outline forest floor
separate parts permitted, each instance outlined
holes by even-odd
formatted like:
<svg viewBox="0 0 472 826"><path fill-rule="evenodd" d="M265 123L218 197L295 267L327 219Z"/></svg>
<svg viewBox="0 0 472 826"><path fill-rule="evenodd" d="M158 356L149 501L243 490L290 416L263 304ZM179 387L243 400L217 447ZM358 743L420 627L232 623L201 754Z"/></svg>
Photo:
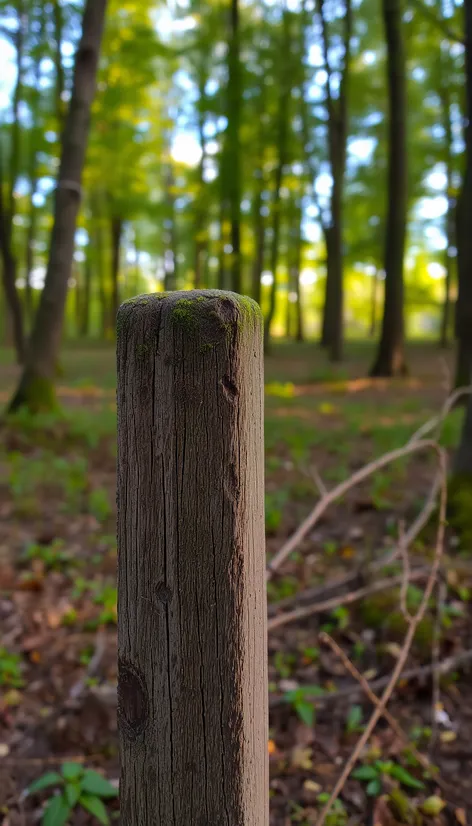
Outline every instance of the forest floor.
<svg viewBox="0 0 472 826"><path fill-rule="evenodd" d="M0 822L5 826L26 826L37 823L55 784L41 793L26 795L29 783L73 760L104 774L115 787L118 782L116 714L115 366L111 347L64 348L60 393L64 414L31 419L22 415L0 427ZM406 443L413 432L439 410L445 398L451 354L442 355L432 344L411 346L409 378L393 381L365 379L373 352L368 344L351 345L345 365L332 368L315 345L277 345L266 363L266 521L268 554L271 558L318 501L317 474L330 489L368 461ZM444 673L434 695L429 666L435 649L438 661L470 651L472 615L472 547L462 546L449 528L440 615L436 597L431 600L410 652L408 668L419 668L419 677L400 681L388 708L409 737L409 747L381 721L357 763L358 778L347 781L327 826L472 823L472 683L466 666ZM369 681L389 675L399 655L406 624L399 607L399 593L390 589L351 604L340 604L269 631L271 826L314 825L321 807L372 712L371 705L333 651L319 640L319 631L327 631ZM269 616L280 615L272 604L285 600L281 607L300 606L296 594L354 574L347 591L371 584L367 566L393 549L401 522L412 523L428 493L434 473L434 458L422 453L386 467L331 507L268 584ZM6 402L17 373L9 353L0 351L0 403ZM451 451L458 442L462 412L456 409L444 422L441 441ZM414 543L414 560L430 561L435 530L429 529ZM423 771L410 747L430 755L439 775ZM98 821L77 806L67 823L84 825ZM407 603L412 612L423 596L418 583L408 586ZM378 570L372 582L401 570L391 566ZM118 817L118 802L106 804L110 818ZM347 593L338 587L326 594L336 598Z"/></svg>

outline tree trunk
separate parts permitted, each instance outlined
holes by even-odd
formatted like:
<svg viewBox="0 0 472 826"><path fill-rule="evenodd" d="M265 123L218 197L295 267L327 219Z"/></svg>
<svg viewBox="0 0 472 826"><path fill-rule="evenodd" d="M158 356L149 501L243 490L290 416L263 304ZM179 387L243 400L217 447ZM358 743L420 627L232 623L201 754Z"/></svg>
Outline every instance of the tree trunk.
<svg viewBox="0 0 472 826"><path fill-rule="evenodd" d="M301 291L301 283L300 279L301 275L302 236L302 213L301 204L298 210L297 231L295 241L295 251L293 275L293 281L296 298L295 304L296 318L296 324L295 337L296 341L301 342L304 340L303 305Z"/></svg>
<svg viewBox="0 0 472 826"><path fill-rule="evenodd" d="M272 237L270 255L270 267L273 279L270 289L269 306L265 321L264 334L265 350L269 348L271 327L275 314L278 283L277 273L281 219L281 190L285 165L287 161L287 144L289 120L289 106L291 91L291 85L287 62L291 49L291 37L289 13L284 10L282 23L283 29L281 57L282 65L280 83L279 106L277 120L277 148L278 156L274 176L274 185L272 203Z"/></svg>
<svg viewBox="0 0 472 826"><path fill-rule="evenodd" d="M381 337L376 358L370 374L374 376L392 376L405 374L406 368L404 353L404 278L403 274L407 208L407 157L406 134L406 91L405 54L401 0L383 0L383 13L387 46L387 73L389 96L389 146L386 236L385 243L385 290Z"/></svg>
<svg viewBox="0 0 472 826"><path fill-rule="evenodd" d="M82 308L80 323L80 335L83 337L87 337L90 332L90 313L91 295L92 275L91 254L88 247L84 264L84 284Z"/></svg>
<svg viewBox="0 0 472 826"><path fill-rule="evenodd" d="M12 326L13 340L18 364L23 363L25 351L22 308L16 284L16 261L11 249L11 233L12 225L11 216L7 214L4 204L3 187L2 163L0 157L0 250L2 258L2 278L8 317Z"/></svg>
<svg viewBox="0 0 472 826"><path fill-rule="evenodd" d="M327 268L325 302L323 319L322 345L328 349L331 360L336 362L342 360L343 348L343 265L342 242L341 193L337 187L337 191L331 198L332 225L325 229L325 239L327 258ZM333 190L336 185L333 181Z"/></svg>
<svg viewBox="0 0 472 826"><path fill-rule="evenodd" d="M453 259L450 253L452 248L455 244L455 199L448 196L448 204L446 216L446 237L447 241L444 253L444 265L446 274L444 282L444 296L442 310L440 340L440 345L443 349L448 347L449 343L449 335L451 316L451 294L453 275ZM449 166L448 171L448 181L450 181L450 173L451 171Z"/></svg>
<svg viewBox="0 0 472 826"><path fill-rule="evenodd" d="M111 220L111 238L112 242L111 259L112 293L111 311L112 319L111 327L114 329L118 310L120 302L119 289L120 259L123 225L123 220L114 216Z"/></svg>
<svg viewBox="0 0 472 826"><path fill-rule="evenodd" d="M203 277L208 244L206 225L208 218L205 212L204 198L205 186L204 173L206 156L205 119L205 111L206 99L205 88L208 76L205 59L199 74L198 130L200 146L202 154L198 167L198 191L195 206L195 242L194 287L198 290L203 284Z"/></svg>
<svg viewBox="0 0 472 826"><path fill-rule="evenodd" d="M31 192L30 209L26 247L25 276L25 304L26 318L30 323L33 313L31 279L34 266L34 246L36 234L37 213L37 209L34 203L34 197L37 191L37 157L35 152L34 154L30 179L31 183Z"/></svg>
<svg viewBox="0 0 472 826"><path fill-rule="evenodd" d="M123 826L269 826L266 602L264 538L262 320L259 308L252 302L227 293L185 291L125 303L118 315L118 718L121 762L120 801Z"/></svg>
<svg viewBox="0 0 472 826"><path fill-rule="evenodd" d="M458 353L456 373L456 382L458 386L470 383L472 371L472 206L472 3L468 1L464 5L465 33L466 126L465 131L465 171L457 207L457 255L458 277L458 298L456 306L456 335L458 342ZM462 450L468 438L468 432L463 434ZM472 464L470 470L472 475Z"/></svg>
<svg viewBox="0 0 472 826"><path fill-rule="evenodd" d="M24 51L27 23L27 18L24 0L18 0L16 9L17 13L17 27L15 35L16 61L16 81L13 93L12 110L12 120L9 165L8 196L6 205L4 192L0 191L0 244L2 260L3 284L10 322L12 327L13 339L17 361L21 364L24 358L25 348L22 307L16 284L17 272L17 263L13 248L13 221L15 213L15 191L19 172L20 160L20 140L21 132L20 128L19 109L22 95L24 68ZM0 190L7 181L2 151L0 158Z"/></svg>
<svg viewBox="0 0 472 826"><path fill-rule="evenodd" d="M240 222L241 187L240 150L240 126L242 93L241 88L239 15L239 0L230 0L230 33L228 55L228 87L227 138L228 148L227 157L228 161L227 172L228 198L231 223L231 289L237 293L241 293L242 289L241 277Z"/></svg>
<svg viewBox="0 0 472 826"><path fill-rule="evenodd" d="M174 188L175 185L171 160L166 171L166 210L168 225L165 237L164 272L164 287L165 291L177 290L177 281L178 277L177 264L177 241Z"/></svg>
<svg viewBox="0 0 472 826"><path fill-rule="evenodd" d="M68 285L73 258L76 223L81 197L81 182L89 129L90 113L95 91L99 54L106 8L106 0L87 0L84 12L82 34L75 61L73 88L67 119L63 134L62 154L55 196L54 219L46 277L20 382L10 405L10 411L25 405L32 412L42 409L49 409L55 406L54 378L62 331Z"/></svg>
<svg viewBox="0 0 472 826"><path fill-rule="evenodd" d="M65 76L62 58L63 29L64 25L62 9L60 4L60 0L53 0L53 9L55 36L54 52L55 78L56 81L55 92L56 116L57 120L59 137L61 136L64 125L66 111L66 107L64 99L65 85Z"/></svg>
<svg viewBox="0 0 472 826"><path fill-rule="evenodd" d="M377 269L375 266L375 271L371 278L371 304L370 325L369 334L370 338L374 338L377 331L377 314L378 292L379 278Z"/></svg>
<svg viewBox="0 0 472 826"><path fill-rule="evenodd" d="M453 192L453 166L452 147L453 139L450 106L450 95L448 87L443 87L440 94L443 126L445 135L445 140L446 186L447 209L445 219L446 246L444 256L444 263L446 274L444 285L444 297L442 311L440 339L440 346L445 349L448 345L451 310L451 293L453 270L453 261L450 250L456 245L455 232L455 224L456 202Z"/></svg>
<svg viewBox="0 0 472 826"><path fill-rule="evenodd" d="M254 237L255 249L254 262L252 272L252 285L251 294L254 300L259 304L261 303L261 280L264 264L266 222L262 211L265 180L264 175L264 157L266 142L266 131L264 127L264 117L266 109L266 97L264 84L262 84L260 92L259 105L258 162L258 166L254 175L256 186L253 204Z"/></svg>
<svg viewBox="0 0 472 826"><path fill-rule="evenodd" d="M225 246L226 242L225 223L226 219L225 198L224 192L222 190L220 199L219 218L218 259L218 266L217 283L218 289L223 290L228 287L227 281L226 260ZM220 175L225 175L224 169L220 171ZM223 188L222 181L220 181L221 190Z"/></svg>
<svg viewBox="0 0 472 826"><path fill-rule="evenodd" d="M326 86L326 102L328 113L328 129L329 153L332 181L332 189L330 201L330 216L329 223L323 225L325 237L327 258L326 297L322 330L322 346L328 347L330 359L335 362L342 360L343 350L343 307L344 303L343 288L343 196L346 161L346 151L348 127L348 116L347 97L350 63L352 24L352 7L351 0L346 0L345 6L343 46L344 50L343 63L339 85L339 95L336 100L332 95L331 84L333 69L330 60L328 29L324 0L318 0L321 24L324 62L327 75Z"/></svg>
<svg viewBox="0 0 472 826"><path fill-rule="evenodd" d="M256 194L253 208L254 218L254 227L255 253L252 274L252 288L251 293L254 300L259 304L261 303L261 280L264 264L265 242L265 220L262 211L262 185Z"/></svg>

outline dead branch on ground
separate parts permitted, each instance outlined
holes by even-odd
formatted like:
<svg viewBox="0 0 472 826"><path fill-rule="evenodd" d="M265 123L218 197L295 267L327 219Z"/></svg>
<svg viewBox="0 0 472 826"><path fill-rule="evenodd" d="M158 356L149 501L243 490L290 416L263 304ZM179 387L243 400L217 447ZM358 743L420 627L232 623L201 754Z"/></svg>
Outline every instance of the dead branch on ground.
<svg viewBox="0 0 472 826"><path fill-rule="evenodd" d="M376 706L364 731L350 756L316 822L316 826L323 826L327 817L344 786L354 766L363 750L395 689L407 660L416 631L427 609L429 601L438 577L444 545L447 497L447 453L434 441L429 446L437 452L441 477L439 516L434 559L421 601L416 614L412 615L409 622L403 645L388 683L377 706ZM425 443L417 442L416 446ZM415 447L415 443L410 446Z"/></svg>

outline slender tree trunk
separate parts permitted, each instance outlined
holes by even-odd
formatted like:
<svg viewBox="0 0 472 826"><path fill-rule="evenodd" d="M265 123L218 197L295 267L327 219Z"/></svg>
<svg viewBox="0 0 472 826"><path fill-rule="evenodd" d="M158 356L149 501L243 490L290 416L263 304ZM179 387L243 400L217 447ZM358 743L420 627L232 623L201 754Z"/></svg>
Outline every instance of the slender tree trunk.
<svg viewBox="0 0 472 826"><path fill-rule="evenodd" d="M302 342L304 338L303 305L301 291L301 268L302 246L302 211L300 203L297 213L296 233L294 246L295 252L294 256L293 279L294 290L296 295L295 307L296 317L295 341Z"/></svg>
<svg viewBox="0 0 472 826"><path fill-rule="evenodd" d="M274 176L274 185L272 203L272 236L270 254L270 267L273 281L270 288L269 305L265 320L264 333L265 350L269 348L271 327L275 314L278 283L277 273L281 219L281 190L285 165L287 161L287 145L289 121L289 106L291 91L291 86L287 62L291 47L291 40L290 21L288 12L284 11L283 16L283 23L282 50L281 54L282 66L280 82L279 106L277 120L277 146L278 156Z"/></svg>
<svg viewBox="0 0 472 826"><path fill-rule="evenodd" d="M327 272L325 305L323 319L323 329L322 344L329 350L330 360L335 361L341 361L343 351L343 270L342 237L342 215L341 192L339 188L340 179L336 176L333 180L333 189L337 191L332 195L331 202L332 223L325 231L325 238L327 258Z"/></svg>
<svg viewBox="0 0 472 826"><path fill-rule="evenodd" d="M96 237L95 247L97 255L98 283L99 300L100 308L100 330L102 340L106 340L112 333L109 327L110 318L110 314L108 310L107 292L106 285L106 269L105 262L103 229L100 223L99 217L95 235Z"/></svg>
<svg viewBox="0 0 472 826"><path fill-rule="evenodd" d="M219 210L219 226L218 249L218 264L217 283L218 289L222 290L227 289L226 256L225 250L226 240L225 226L226 216L225 202L224 193L221 193L221 196Z"/></svg>
<svg viewBox="0 0 472 826"><path fill-rule="evenodd" d="M0 247L2 259L3 284L7 308L12 329L14 346L18 363L23 363L25 348L22 307L16 284L17 274L17 262L13 248L13 221L15 213L15 191L19 172L20 160L20 139L21 135L19 115L19 111L22 95L24 75L24 47L27 25L27 18L24 0L18 0L16 5L17 17L17 26L15 38L17 76L13 93L11 139L10 145L8 198L6 204L3 189L6 179L6 171L2 153L0 160Z"/></svg>
<svg viewBox="0 0 472 826"><path fill-rule="evenodd" d="M254 262L252 272L252 288L251 293L254 300L259 304L261 303L261 280L264 264L265 242L265 220L261 210L263 205L262 198L263 183L262 178L262 172L260 169L259 173L260 177L260 181L254 200L253 210L254 220L254 229L255 249Z"/></svg>
<svg viewBox="0 0 472 826"><path fill-rule="evenodd" d="M456 306L456 335L458 346L456 373L456 382L457 386L470 384L472 369L472 202L472 3L468 0L464 5L465 31L466 126L465 133L465 170L457 206L457 252L458 280L458 298ZM469 436L464 431L461 448L462 450Z"/></svg>
<svg viewBox="0 0 472 826"><path fill-rule="evenodd" d="M3 191L2 159L0 155L0 251L2 259L2 275L6 306L8 313L8 319L11 324L14 344L17 360L21 364L24 358L25 348L22 307L16 284L17 271L15 258L12 251L11 235L12 227L12 219L5 209Z"/></svg>
<svg viewBox="0 0 472 826"><path fill-rule="evenodd" d="M451 293L453 269L451 250L455 245L455 224L456 202L453 192L453 173L452 144L453 140L450 107L450 96L448 87L443 87L440 94L443 125L445 136L446 189L447 207L445 223L446 247L444 253L444 264L446 275L444 285L444 297L442 311L440 339L440 346L445 349L448 345L451 311Z"/></svg>
<svg viewBox="0 0 472 826"><path fill-rule="evenodd" d="M65 85L65 76L62 58L63 29L64 25L62 9L60 4L60 0L53 0L53 9L55 36L54 51L55 79L55 95L56 115L59 135L61 135L63 130L66 112L66 107L64 99Z"/></svg>
<svg viewBox="0 0 472 826"><path fill-rule="evenodd" d="M208 255L208 242L206 225L208 220L205 210L205 191L206 185L204 177L205 163L207 155L206 150L205 126L206 98L205 88L208 77L206 55L203 55L199 73L198 128L201 157L198 167L198 190L195 205L195 241L194 286L196 290L204 284L204 272L206 259Z"/></svg>
<svg viewBox="0 0 472 826"><path fill-rule="evenodd" d="M264 116L266 109L266 97L264 83L260 88L259 106L258 162L258 167L255 173L256 184L253 205L253 211L255 252L252 273L252 284L251 295L257 303L261 304L261 280L264 264L266 222L262 212L265 181L264 172L264 157L266 142L266 131L264 125Z"/></svg>
<svg viewBox="0 0 472 826"><path fill-rule="evenodd" d="M240 239L241 225L240 216L241 194L240 143L240 126L242 93L241 86L239 15L239 0L230 0L230 33L228 55L228 111L227 115L228 123L227 129L228 157L227 176L228 196L231 224L231 289L237 293L241 293L242 288L241 275L241 260Z"/></svg>
<svg viewBox="0 0 472 826"><path fill-rule="evenodd" d="M377 315L378 293L379 277L377 267L371 278L371 300L370 325L369 334L370 338L374 338L377 331Z"/></svg>
<svg viewBox="0 0 472 826"><path fill-rule="evenodd" d="M111 312L112 322L110 326L114 329L117 314L120 302L119 287L120 259L123 225L123 219L114 216L111 220L111 239L112 243L111 254L111 271L112 293Z"/></svg>
<svg viewBox="0 0 472 826"><path fill-rule="evenodd" d="M446 235L447 241L444 253L444 265L446 273L444 283L444 295L442 311L440 341L441 348L446 348L449 344L449 335L451 316L451 293L453 277L453 259L450 253L452 248L455 244L455 199L448 196L448 205L446 217L447 226L446 229ZM450 179L450 166L448 172L448 182Z"/></svg>
<svg viewBox="0 0 472 826"><path fill-rule="evenodd" d="M404 256L407 210L407 157L406 134L406 69L402 14L402 0L383 0L383 13L387 46L387 74L389 94L389 146L386 237L385 244L385 290L381 337L376 358L371 371L371 376L392 376L405 374L406 370L404 351Z"/></svg>
<svg viewBox="0 0 472 826"><path fill-rule="evenodd" d="M106 0L87 0L84 11L82 34L75 60L73 87L68 115L63 134L62 154L55 196L54 219L46 277L20 382L10 405L10 411L25 406L33 412L39 409L49 409L55 406L54 378L63 325L68 284L71 272L77 216L81 197L81 182L89 129L91 107L95 93L99 54L106 8Z"/></svg>
<svg viewBox="0 0 472 826"><path fill-rule="evenodd" d="M178 274L177 247L176 215L175 206L175 198L173 192L175 184L172 167L170 161L166 175L166 207L169 226L166 235L166 244L164 266L165 271L164 280L164 290L169 291L177 289Z"/></svg>
<svg viewBox="0 0 472 826"><path fill-rule="evenodd" d="M84 280L83 297L80 324L80 335L85 338L90 334L90 314L91 296L92 274L91 254L88 247L84 264Z"/></svg>
<svg viewBox="0 0 472 826"><path fill-rule="evenodd" d="M333 71L330 59L328 25L325 14L325 0L318 0L322 32L324 62L327 75L326 88L326 102L328 113L328 129L329 153L332 181L332 190L330 202L330 219L328 224L324 226L327 258L326 294L323 320L321 345L328 348L331 361L341 361L343 353L343 312L344 306L343 273L343 196L346 161L346 148L348 128L348 116L347 97L350 63L352 25L352 9L351 0L346 0L345 7L343 45L344 51L338 99L333 98L331 86Z"/></svg>

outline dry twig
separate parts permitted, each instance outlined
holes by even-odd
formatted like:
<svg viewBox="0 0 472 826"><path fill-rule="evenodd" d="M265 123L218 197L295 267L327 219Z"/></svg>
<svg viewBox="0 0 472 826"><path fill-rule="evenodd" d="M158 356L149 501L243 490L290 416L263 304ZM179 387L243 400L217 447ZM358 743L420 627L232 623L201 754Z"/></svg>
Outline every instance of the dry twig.
<svg viewBox="0 0 472 826"><path fill-rule="evenodd" d="M273 574L297 547L307 534L312 529L329 506L351 489L385 466L397 460L413 453L425 450L438 450L437 442L430 440L418 440L410 442L404 446L387 453L361 468L341 483L329 491L319 500L314 508L289 539L276 554L268 565L267 578L271 578Z"/></svg>
<svg viewBox="0 0 472 826"><path fill-rule="evenodd" d="M425 770L432 772L434 767L428 757L419 752L411 742L411 740L388 710L382 704L381 700L372 690L368 682L365 678L357 669L339 645L326 632L322 632L319 636L320 641L328 645L334 653L338 656L345 668L361 686L364 692L373 705L381 709L381 713L394 732L408 747L411 753ZM441 781L435 777L435 782L441 786Z"/></svg>
<svg viewBox="0 0 472 826"><path fill-rule="evenodd" d="M433 754L438 732L438 724L437 713L440 707L440 680L439 665L441 633L442 620L447 593L447 585L445 580L442 576L438 582L436 616L433 630L432 649L432 714L430 748L430 754Z"/></svg>
<svg viewBox="0 0 472 826"><path fill-rule="evenodd" d="M291 622L301 620L313 615L330 611L341 605L350 604L372 595L395 587L402 586L404 581L404 574L392 577L389 577L346 594L340 596L336 596L318 603L304 607L297 608L274 617L268 621L268 631L271 632L278 628ZM409 581L418 581L428 578L429 568L422 568L411 572Z"/></svg>
<svg viewBox="0 0 472 826"><path fill-rule="evenodd" d="M434 449L438 456L441 475L439 518L434 560L417 613L411 618L401 651L386 688L365 729L348 760L316 822L316 826L323 826L325 821L362 751L368 741L392 694L404 668L418 625L423 618L436 581L443 553L447 496L447 456L445 451L434 441L429 446Z"/></svg>

